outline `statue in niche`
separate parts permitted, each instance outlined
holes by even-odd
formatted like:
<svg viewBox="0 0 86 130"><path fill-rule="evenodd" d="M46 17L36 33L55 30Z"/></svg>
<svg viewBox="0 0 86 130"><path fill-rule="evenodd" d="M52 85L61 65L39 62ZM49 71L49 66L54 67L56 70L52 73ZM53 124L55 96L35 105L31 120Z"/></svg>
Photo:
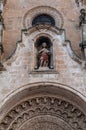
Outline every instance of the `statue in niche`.
<svg viewBox="0 0 86 130"><path fill-rule="evenodd" d="M33 69L43 69L41 68L45 69L49 69L47 68L52 69L54 69L53 62L53 47L50 39L46 37L43 36L39 38L36 42L36 46L35 61L35 68Z"/></svg>
<svg viewBox="0 0 86 130"><path fill-rule="evenodd" d="M50 52L47 48L47 45L45 41L43 44L42 42L42 49L38 51L38 52L39 66L42 67L48 67L49 63L49 57L51 53Z"/></svg>

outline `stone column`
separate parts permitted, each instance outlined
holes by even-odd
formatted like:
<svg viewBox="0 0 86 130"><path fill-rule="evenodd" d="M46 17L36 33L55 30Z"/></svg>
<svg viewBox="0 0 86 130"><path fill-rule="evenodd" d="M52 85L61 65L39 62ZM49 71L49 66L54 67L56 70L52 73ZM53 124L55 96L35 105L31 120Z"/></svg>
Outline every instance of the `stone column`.
<svg viewBox="0 0 86 130"><path fill-rule="evenodd" d="M34 50L34 68L35 70L38 69L38 57L36 56L38 56L36 47Z"/></svg>
<svg viewBox="0 0 86 130"><path fill-rule="evenodd" d="M82 44L84 51L85 57L85 61L86 59L86 24L83 24L82 27Z"/></svg>
<svg viewBox="0 0 86 130"><path fill-rule="evenodd" d="M2 60L3 48L2 40L3 34L3 26L4 28L3 24L4 25L2 13L3 11L3 1L1 0L0 3L0 71L2 71L4 67L3 68Z"/></svg>
<svg viewBox="0 0 86 130"><path fill-rule="evenodd" d="M50 66L49 64L50 69L54 69L53 60L53 46L51 46L50 49L51 54L50 59Z"/></svg>
<svg viewBox="0 0 86 130"><path fill-rule="evenodd" d="M3 13L3 2L4 1L0 0L0 46L2 46L2 42L3 30L3 25L4 25L2 13Z"/></svg>

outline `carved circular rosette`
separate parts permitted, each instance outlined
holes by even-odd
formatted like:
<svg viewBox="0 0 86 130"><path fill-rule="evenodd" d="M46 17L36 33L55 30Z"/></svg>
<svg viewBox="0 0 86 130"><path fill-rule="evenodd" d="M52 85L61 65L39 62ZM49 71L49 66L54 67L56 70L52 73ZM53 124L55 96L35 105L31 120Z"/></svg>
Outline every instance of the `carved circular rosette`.
<svg viewBox="0 0 86 130"><path fill-rule="evenodd" d="M64 128L58 123L59 121L57 120L60 120L66 123L62 123L68 125L68 127L72 130L85 130L86 128L86 118L85 114L74 105L64 100L53 97L41 96L43 97L38 97L30 99L29 99L26 101L24 101L10 110L9 112L4 118L0 124L0 130L27 130L25 129L30 128L30 130L37 130L42 127L45 130L47 130L47 127L51 125L49 124L52 124L50 128L52 130L58 128L61 130L67 130L65 125L64 126L63 124ZM28 128L24 128L25 124L27 127ZM46 128L43 127L45 126ZM45 122L47 123L44 123ZM32 125L33 124L35 125Z"/></svg>
<svg viewBox="0 0 86 130"><path fill-rule="evenodd" d="M25 27L26 29L32 26L32 22L35 17L41 14L45 14L49 15L54 18L56 26L57 27L61 29L63 26L64 22L62 14L57 10L51 7L45 6L40 6L36 7L26 12L26 14L24 15L23 22L24 29Z"/></svg>

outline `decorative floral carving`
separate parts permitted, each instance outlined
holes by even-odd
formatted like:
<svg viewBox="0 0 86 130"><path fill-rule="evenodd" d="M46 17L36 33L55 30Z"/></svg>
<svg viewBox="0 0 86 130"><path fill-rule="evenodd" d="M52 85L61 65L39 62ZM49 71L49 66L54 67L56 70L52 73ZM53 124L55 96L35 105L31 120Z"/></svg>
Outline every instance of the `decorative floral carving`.
<svg viewBox="0 0 86 130"><path fill-rule="evenodd" d="M23 126L24 128L24 124L28 121L29 122L33 120L34 118L38 119L39 117L44 119L44 117L51 116L51 118L49 118L50 120L53 116L54 117L58 120L58 118L59 118L65 122L70 126L71 130L85 130L86 128L86 116L75 106L70 103L63 100L57 98L44 96L45 97L41 97L33 98L27 101L25 101L18 105L13 108L6 116L2 121L0 124L0 130L23 130L22 127ZM64 130L61 127L59 128L62 130ZM38 123L38 127L40 125L42 125ZM54 125L58 127L60 126L56 125ZM46 116L43 117L43 115L44 115ZM46 125L48 125L47 123Z"/></svg>

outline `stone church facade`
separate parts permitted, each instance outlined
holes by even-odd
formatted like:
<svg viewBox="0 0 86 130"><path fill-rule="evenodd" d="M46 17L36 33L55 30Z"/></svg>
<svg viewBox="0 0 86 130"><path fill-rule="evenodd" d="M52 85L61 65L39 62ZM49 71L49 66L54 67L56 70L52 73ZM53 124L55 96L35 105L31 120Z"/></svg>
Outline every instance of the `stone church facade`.
<svg viewBox="0 0 86 130"><path fill-rule="evenodd" d="M35 0L0 0L0 13L2 10L2 14L0 16L0 130L40 130L38 129L47 130L86 130L86 1L84 0Z"/></svg>

